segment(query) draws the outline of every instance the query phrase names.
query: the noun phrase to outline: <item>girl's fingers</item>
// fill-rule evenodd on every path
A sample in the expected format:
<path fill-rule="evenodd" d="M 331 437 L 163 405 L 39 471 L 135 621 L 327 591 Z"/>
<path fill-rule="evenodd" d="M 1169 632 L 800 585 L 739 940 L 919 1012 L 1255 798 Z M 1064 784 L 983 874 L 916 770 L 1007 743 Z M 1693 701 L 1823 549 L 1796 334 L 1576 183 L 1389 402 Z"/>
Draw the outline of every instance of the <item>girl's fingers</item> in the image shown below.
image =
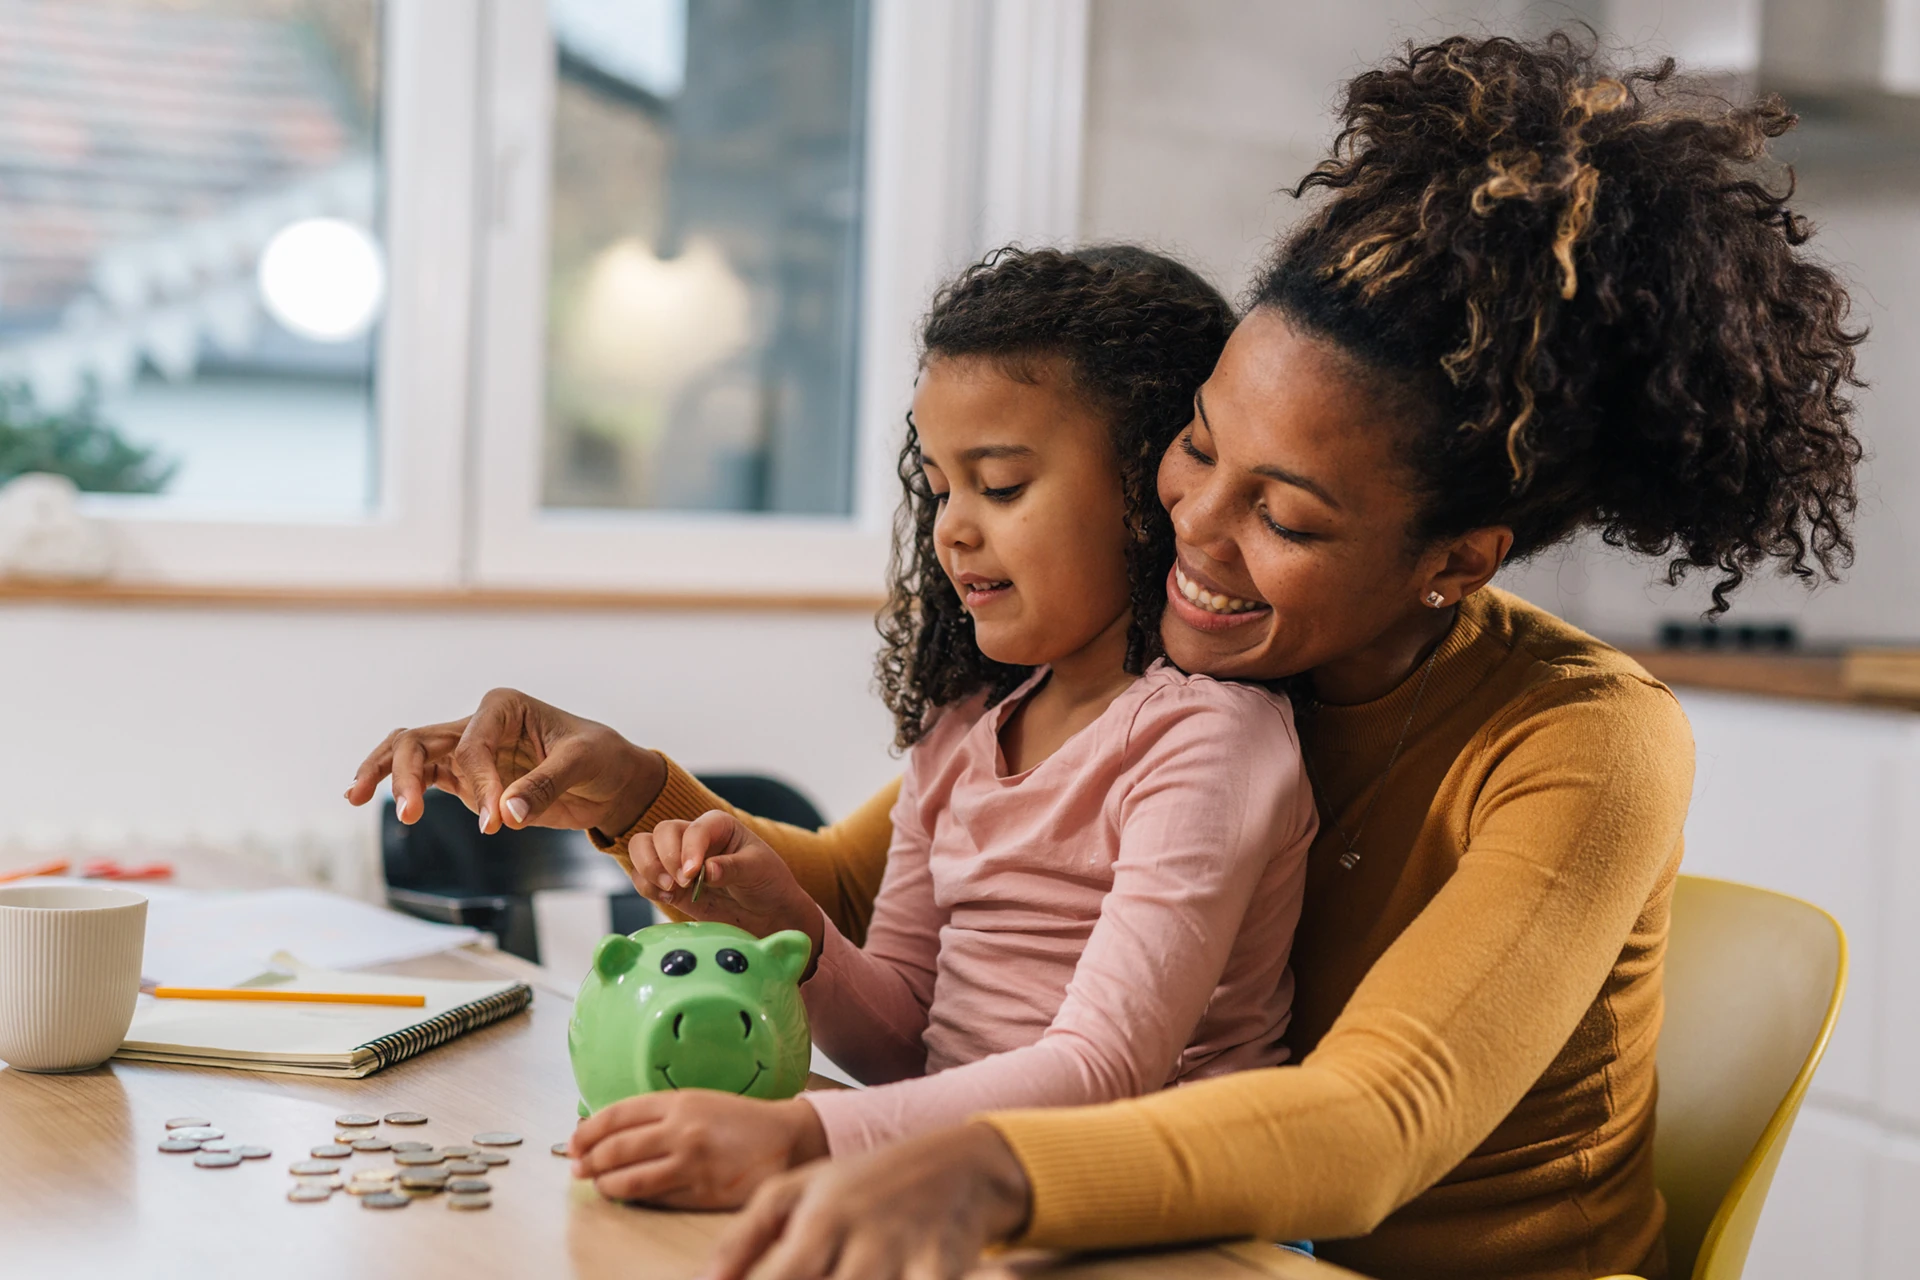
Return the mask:
<path fill-rule="evenodd" d="M 638 1125 L 650 1124 L 660 1118 L 664 1104 L 660 1096 L 655 1094 L 640 1094 L 613 1104 L 580 1121 L 570 1141 L 570 1152 L 576 1164 L 585 1158 L 596 1144 L 617 1132 Z"/>
<path fill-rule="evenodd" d="M 824 1274 L 833 1254 L 820 1252 L 817 1245 L 796 1251 L 788 1248 L 787 1234 L 793 1229 L 795 1211 L 810 1184 L 810 1173 L 798 1172 L 778 1176 L 762 1185 L 720 1239 L 708 1271 L 708 1280 L 745 1280 L 751 1271 L 764 1280 L 791 1277 L 811 1280 Z M 821 1263 L 810 1271 L 792 1269 L 814 1255 L 821 1258 Z M 755 1272 L 755 1264 L 767 1257 L 768 1265 Z"/>
<path fill-rule="evenodd" d="M 602 1139 L 589 1150 L 573 1158 L 578 1175 L 597 1179 L 603 1175 L 667 1157 L 675 1153 L 676 1145 L 673 1134 L 667 1131 L 669 1127 L 659 1123 L 645 1123 L 638 1126 L 621 1130 Z"/>
<path fill-rule="evenodd" d="M 683 1162 L 669 1155 L 650 1159 L 645 1162 L 613 1170 L 594 1178 L 595 1189 L 608 1199 L 660 1201 L 685 1187 L 686 1180 Z"/>
<path fill-rule="evenodd" d="M 682 846 L 682 861 L 677 871 L 681 885 L 691 883 L 706 860 L 732 851 L 739 825 L 731 815 L 721 810 L 708 810 L 689 824 Z"/>

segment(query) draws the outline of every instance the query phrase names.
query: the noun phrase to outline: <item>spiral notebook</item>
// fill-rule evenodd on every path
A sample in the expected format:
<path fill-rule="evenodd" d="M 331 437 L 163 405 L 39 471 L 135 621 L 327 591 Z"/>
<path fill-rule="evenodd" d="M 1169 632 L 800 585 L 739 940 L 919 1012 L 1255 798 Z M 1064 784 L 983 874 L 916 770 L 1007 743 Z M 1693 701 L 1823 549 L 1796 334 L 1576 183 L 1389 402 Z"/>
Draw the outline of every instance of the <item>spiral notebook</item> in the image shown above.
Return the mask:
<path fill-rule="evenodd" d="M 346 1078 L 362 1078 L 479 1028 L 521 1012 L 531 1004 L 532 990 L 514 981 L 485 982 L 426 979 L 308 968 L 282 954 L 274 960 L 290 973 L 279 978 L 246 983 L 250 987 L 316 991 L 423 995 L 427 1004 L 416 1008 L 295 1003 L 204 1001 L 140 996 L 132 1026 L 116 1057 L 126 1060 Z"/>

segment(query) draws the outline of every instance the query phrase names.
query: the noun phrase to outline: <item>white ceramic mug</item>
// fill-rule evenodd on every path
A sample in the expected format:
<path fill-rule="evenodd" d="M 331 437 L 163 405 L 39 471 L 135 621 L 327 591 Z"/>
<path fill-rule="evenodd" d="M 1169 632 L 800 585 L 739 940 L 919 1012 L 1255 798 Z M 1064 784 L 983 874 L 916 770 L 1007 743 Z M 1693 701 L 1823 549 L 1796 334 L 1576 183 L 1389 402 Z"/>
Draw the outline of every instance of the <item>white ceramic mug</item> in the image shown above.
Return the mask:
<path fill-rule="evenodd" d="M 125 888 L 77 884 L 0 886 L 0 1059 L 14 1069 L 38 1072 L 79 1071 L 95 1066 L 110 1057 L 125 1039 L 139 995 L 147 899 Z"/>

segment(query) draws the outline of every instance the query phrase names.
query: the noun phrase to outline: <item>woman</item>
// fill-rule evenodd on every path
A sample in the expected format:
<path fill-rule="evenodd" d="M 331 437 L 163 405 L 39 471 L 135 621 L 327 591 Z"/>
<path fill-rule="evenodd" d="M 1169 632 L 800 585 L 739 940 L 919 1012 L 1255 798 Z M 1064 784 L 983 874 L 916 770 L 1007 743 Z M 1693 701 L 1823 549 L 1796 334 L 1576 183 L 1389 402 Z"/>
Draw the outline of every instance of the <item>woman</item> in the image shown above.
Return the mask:
<path fill-rule="evenodd" d="M 874 1277 L 956 1275 L 993 1240 L 1089 1249 L 1239 1235 L 1316 1239 L 1326 1256 L 1373 1275 L 1560 1277 L 1666 1273 L 1651 1148 L 1662 951 L 1692 772 L 1691 736 L 1673 697 L 1624 656 L 1487 584 L 1499 567 L 1587 528 L 1670 564 L 1716 572 L 1715 605 L 1768 560 L 1811 580 L 1845 563 L 1859 446 L 1850 428 L 1854 344 L 1842 285 L 1797 250 L 1809 233 L 1755 168 L 1793 119 L 1777 101 L 1744 107 L 1686 96 L 1665 68 L 1610 78 L 1584 48 L 1559 35 L 1539 44 L 1450 38 L 1352 81 L 1336 153 L 1301 184 L 1326 200 L 1280 249 L 1158 477 L 1178 543 L 1162 632 L 1169 659 L 1188 671 L 1252 680 L 1298 679 L 1303 743 L 1323 814 L 1297 944 L 1292 1064 L 1096 1107 L 998 1114 L 861 1158 L 806 1166 L 767 1183 L 724 1243 L 715 1275 Z M 489 828 L 533 822 L 593 828 L 604 845 L 719 804 L 677 767 L 599 727 L 503 690 L 468 720 L 395 735 L 364 763 L 348 796 L 363 803 L 390 769 L 403 818 L 418 815 L 424 785 L 459 791 Z M 883 869 L 890 792 L 818 834 L 755 823 L 843 930 L 858 930 Z M 672 1198 L 670 1185 L 641 1178 L 602 1190 Z"/>

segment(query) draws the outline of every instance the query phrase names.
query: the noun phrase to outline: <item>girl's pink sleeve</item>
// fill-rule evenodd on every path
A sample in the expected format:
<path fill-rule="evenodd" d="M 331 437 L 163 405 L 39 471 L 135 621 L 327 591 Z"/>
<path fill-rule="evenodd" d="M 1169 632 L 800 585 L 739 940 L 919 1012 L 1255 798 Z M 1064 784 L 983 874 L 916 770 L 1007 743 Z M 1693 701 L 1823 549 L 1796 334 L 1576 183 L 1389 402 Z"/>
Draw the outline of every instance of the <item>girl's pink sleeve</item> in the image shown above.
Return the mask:
<path fill-rule="evenodd" d="M 893 812 L 894 836 L 863 949 L 856 946 L 827 919 L 821 957 L 814 974 L 802 986 L 814 1042 L 837 1064 L 865 1084 L 883 1084 L 921 1075 L 925 1068 L 924 1034 L 933 992 L 939 936 L 947 914 L 935 903 L 929 865 L 930 834 L 921 819 L 919 768 L 922 752 L 911 756 Z"/>
<path fill-rule="evenodd" d="M 1139 708 L 1129 743 L 1130 773 L 1138 779 L 1122 802 L 1120 842 L 1113 883 L 1056 1017 L 1037 1043 L 933 1075 L 866 1090 L 801 1095 L 817 1110 L 834 1155 L 869 1149 L 915 1132 L 963 1122 L 979 1112 L 1004 1108 L 1087 1104 L 1136 1096 L 1165 1086 L 1217 988 L 1255 888 L 1275 857 L 1297 858 L 1302 873 L 1313 817 L 1288 713 L 1255 691 L 1204 683 L 1157 689 Z M 1284 924 L 1284 935 L 1264 940 L 1281 955 L 1290 949 L 1302 874 L 1291 875 L 1295 909 L 1264 914 Z"/>

